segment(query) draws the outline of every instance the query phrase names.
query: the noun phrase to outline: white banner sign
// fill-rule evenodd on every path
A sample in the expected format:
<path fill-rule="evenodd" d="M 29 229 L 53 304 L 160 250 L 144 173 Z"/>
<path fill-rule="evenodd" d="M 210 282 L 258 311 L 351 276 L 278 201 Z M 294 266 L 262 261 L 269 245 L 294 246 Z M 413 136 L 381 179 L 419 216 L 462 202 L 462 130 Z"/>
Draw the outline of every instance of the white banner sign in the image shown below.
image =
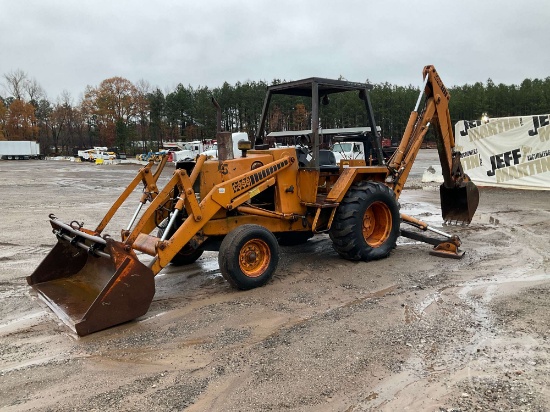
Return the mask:
<path fill-rule="evenodd" d="M 486 123 L 479 121 L 459 121 L 455 126 L 455 146 L 462 153 L 461 162 L 464 170 L 477 185 L 484 186 L 490 186 L 541 190 L 550 190 L 550 115 L 492 118 Z"/>

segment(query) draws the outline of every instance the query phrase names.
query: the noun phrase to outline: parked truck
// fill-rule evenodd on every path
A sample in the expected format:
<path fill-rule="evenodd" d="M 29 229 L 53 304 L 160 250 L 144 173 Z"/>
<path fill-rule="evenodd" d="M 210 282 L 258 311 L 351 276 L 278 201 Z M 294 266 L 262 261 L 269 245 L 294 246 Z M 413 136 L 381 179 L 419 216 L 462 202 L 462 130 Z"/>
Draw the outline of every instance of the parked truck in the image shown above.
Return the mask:
<path fill-rule="evenodd" d="M 172 153 L 172 158 L 168 160 L 175 163 L 182 161 L 192 160 L 196 158 L 201 154 L 205 154 L 208 159 L 218 159 L 218 148 L 217 143 L 209 144 L 205 144 L 200 141 L 194 141 L 190 142 L 187 142 L 182 150 L 178 151 Z M 240 140 L 248 140 L 248 134 L 244 132 L 236 132 L 232 133 L 233 153 L 237 153 L 238 151 L 237 145 Z"/>
<path fill-rule="evenodd" d="M 370 128 L 358 128 L 359 132 L 355 133 L 337 135 L 332 138 L 333 143 L 330 149 L 334 154 L 338 165 L 343 160 L 345 164 L 350 160 L 364 160 L 368 166 L 377 161 L 377 154 L 372 143 L 372 136 L 370 132 Z M 380 137 L 380 148 L 383 154 L 384 159 L 388 160 L 393 154 L 397 146 L 392 146 L 391 139 Z"/>
<path fill-rule="evenodd" d="M 0 158 L 3 160 L 20 160 L 39 159 L 43 159 L 44 157 L 40 152 L 40 147 L 38 143 L 34 141 L 0 141 Z"/>
<path fill-rule="evenodd" d="M 109 151 L 107 147 L 94 147 L 93 149 L 81 150 L 78 151 L 78 157 L 83 161 L 87 161 L 94 162 L 99 159 L 100 160 L 112 160 L 116 159 L 116 153 Z"/>

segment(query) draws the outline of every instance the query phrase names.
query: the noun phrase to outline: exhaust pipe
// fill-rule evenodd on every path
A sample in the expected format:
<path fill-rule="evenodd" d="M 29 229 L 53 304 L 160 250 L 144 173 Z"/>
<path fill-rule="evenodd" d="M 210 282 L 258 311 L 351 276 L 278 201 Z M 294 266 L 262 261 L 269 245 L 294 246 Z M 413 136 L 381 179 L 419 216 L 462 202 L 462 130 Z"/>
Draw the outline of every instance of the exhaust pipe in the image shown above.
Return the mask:
<path fill-rule="evenodd" d="M 222 131 L 222 127 L 221 123 L 222 113 L 221 107 L 217 101 L 213 96 L 212 99 L 212 104 L 216 107 L 217 119 L 217 132 L 216 137 L 218 148 L 218 158 L 221 171 L 223 161 L 234 159 L 233 146 L 232 137 L 232 133 L 228 132 Z"/>

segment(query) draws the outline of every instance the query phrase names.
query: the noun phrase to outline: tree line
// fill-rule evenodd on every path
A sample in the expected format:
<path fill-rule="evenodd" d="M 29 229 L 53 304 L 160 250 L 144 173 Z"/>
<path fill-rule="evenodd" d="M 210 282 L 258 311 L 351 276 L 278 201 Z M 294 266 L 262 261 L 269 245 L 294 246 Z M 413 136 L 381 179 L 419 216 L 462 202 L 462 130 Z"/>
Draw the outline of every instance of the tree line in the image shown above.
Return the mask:
<path fill-rule="evenodd" d="M 0 96 L 0 140 L 34 140 L 39 142 L 44 154 L 71 154 L 75 148 L 88 148 L 96 146 L 114 147 L 131 155 L 161 148 L 164 142 L 214 139 L 216 132 L 216 110 L 211 101 L 215 97 L 222 109 L 222 126 L 225 131 L 246 131 L 252 139 L 259 128 L 261 112 L 268 83 L 264 81 L 248 81 L 232 85 L 226 82 L 220 87 L 213 88 L 178 85 L 174 90 L 164 92 L 142 80 L 135 83 L 121 77 L 106 78 L 97 86 L 87 86 L 80 101 L 75 103 L 69 93 L 65 91 L 54 101 L 49 99 L 38 82 L 19 69 L 3 75 L 4 86 Z M 484 112 L 491 117 L 519 116 L 548 113 L 550 106 L 550 77 L 543 79 L 526 79 L 519 85 L 494 84 L 492 80 L 448 88 L 451 94 L 450 109 L 452 122 L 479 119 Z M 376 120 L 384 137 L 399 139 L 403 133 L 411 111 L 419 95 L 419 87 L 382 83 L 375 85 L 370 94 Z M 331 104 L 321 107 L 320 120 L 322 129 L 367 126 L 364 104 L 355 96 L 345 93 L 331 96 Z M 268 117 L 267 131 L 310 129 L 310 109 L 308 100 L 277 96 Z M 282 83 L 281 79 L 274 79 L 271 84 Z"/>

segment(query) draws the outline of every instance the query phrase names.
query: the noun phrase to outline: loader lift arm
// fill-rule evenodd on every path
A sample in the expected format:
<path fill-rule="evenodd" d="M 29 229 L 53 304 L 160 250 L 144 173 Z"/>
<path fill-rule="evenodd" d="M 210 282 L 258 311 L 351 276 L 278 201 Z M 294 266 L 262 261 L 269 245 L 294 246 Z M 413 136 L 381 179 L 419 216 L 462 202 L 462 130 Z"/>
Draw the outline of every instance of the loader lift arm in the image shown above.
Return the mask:
<path fill-rule="evenodd" d="M 290 167 L 295 161 L 295 157 L 285 156 L 246 173 L 215 185 L 200 203 L 196 199 L 193 184 L 207 156 L 201 155 L 190 176 L 182 169 L 176 170 L 170 180 L 159 193 L 155 194 L 149 206 L 131 230 L 122 230 L 122 241 L 117 241 L 107 236 L 100 237 L 98 233 L 84 228 L 74 222 L 70 225 L 64 224 L 51 214 L 50 222 L 58 239 L 56 246 L 27 280 L 56 314 L 73 330 L 82 336 L 134 319 L 146 313 L 155 293 L 154 277 L 193 238 L 200 242 L 199 232 L 220 209 L 234 210 L 274 184 L 277 174 Z M 187 217 L 184 222 L 168 240 L 148 234 L 156 227 L 157 213 L 170 198 L 177 186 L 178 192 L 177 201 L 171 215 L 170 220 L 176 219 L 177 214 L 185 210 Z M 128 196 L 125 190 L 101 222 L 107 222 Z M 154 258 L 147 265 L 138 260 L 135 250 L 149 255 Z M 143 177 L 149 174 L 140 172 L 129 187 L 135 187 Z M 66 262 L 63 267 L 58 264 L 59 260 Z"/>
<path fill-rule="evenodd" d="M 131 220 L 128 225 L 127 230 L 133 225 L 141 209 L 148 201 L 152 201 L 157 195 L 159 190 L 156 184 L 166 164 L 168 159 L 166 155 L 162 155 L 161 160 L 154 171 L 151 171 L 155 161 L 150 160 L 147 165 L 140 169 L 132 181 L 120 195 L 110 208 L 94 231 L 87 230 L 81 227 L 81 230 L 91 235 L 99 236 L 122 205 L 138 185 L 140 181 L 143 183 L 143 192 L 138 206 Z"/>
<path fill-rule="evenodd" d="M 252 198 L 275 184 L 275 174 L 289 167 L 295 160 L 290 157 L 284 157 L 252 171 L 219 184 L 212 188 L 208 195 L 198 203 L 193 190 L 194 177 L 198 172 L 201 163 L 197 163 L 190 179 L 184 170 L 176 170 L 173 176 L 142 216 L 132 231 L 123 234 L 124 243 L 129 247 L 138 250 L 155 257 L 149 265 L 155 275 L 167 265 L 171 260 L 212 218 L 221 209 L 234 210 Z M 183 223 L 169 239 L 165 240 L 148 234 L 148 224 L 154 217 L 155 211 L 166 201 L 175 186 L 178 186 L 180 194 L 170 221 L 175 220 L 176 216 L 185 209 L 187 217 Z"/>

